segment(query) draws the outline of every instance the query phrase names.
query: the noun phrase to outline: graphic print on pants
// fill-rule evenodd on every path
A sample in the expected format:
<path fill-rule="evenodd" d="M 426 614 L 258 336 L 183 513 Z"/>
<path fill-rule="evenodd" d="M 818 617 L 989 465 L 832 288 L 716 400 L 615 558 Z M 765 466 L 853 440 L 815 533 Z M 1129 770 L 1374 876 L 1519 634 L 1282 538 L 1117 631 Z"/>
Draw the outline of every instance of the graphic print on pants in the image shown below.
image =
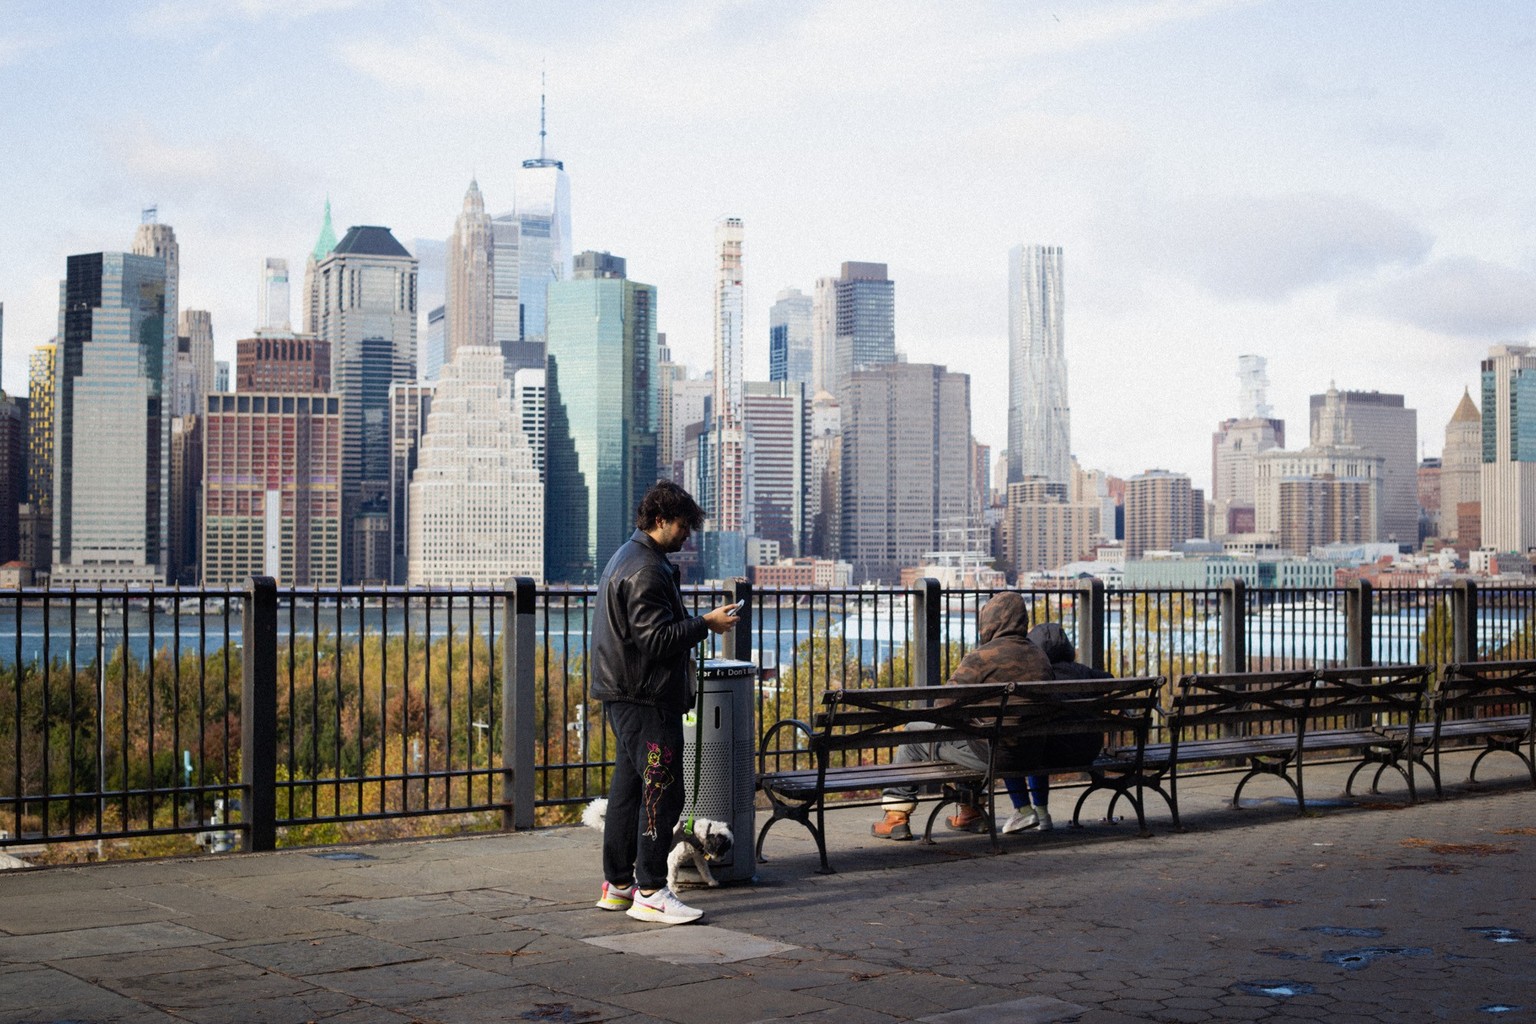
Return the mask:
<path fill-rule="evenodd" d="M 643 776 L 643 804 L 646 816 L 646 828 L 643 835 L 653 840 L 657 838 L 656 813 L 664 791 L 673 781 L 669 767 L 673 759 L 673 751 L 656 743 L 647 743 L 646 765 Z"/>

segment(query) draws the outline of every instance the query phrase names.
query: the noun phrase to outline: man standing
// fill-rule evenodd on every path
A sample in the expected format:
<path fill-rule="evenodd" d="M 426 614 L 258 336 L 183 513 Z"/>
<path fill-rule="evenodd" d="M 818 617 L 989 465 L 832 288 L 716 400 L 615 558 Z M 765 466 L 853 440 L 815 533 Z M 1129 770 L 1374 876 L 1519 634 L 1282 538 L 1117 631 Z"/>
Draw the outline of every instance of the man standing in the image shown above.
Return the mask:
<path fill-rule="evenodd" d="M 598 583 L 590 649 L 591 697 L 604 703 L 604 713 L 616 739 L 616 761 L 611 780 L 603 839 L 603 884 L 597 908 L 624 911 L 634 919 L 676 925 L 697 920 L 703 912 L 683 904 L 666 885 L 666 862 L 674 830 L 685 802 L 682 776 L 683 715 L 694 703 L 693 650 L 710 632 L 723 633 L 738 623 L 734 605 L 718 606 L 703 616 L 690 616 L 683 605 L 678 572 L 666 556 L 683 548 L 691 532 L 703 525 L 704 513 L 686 490 L 668 481 L 659 481 L 644 495 L 637 513 L 637 530 L 611 557 Z"/>

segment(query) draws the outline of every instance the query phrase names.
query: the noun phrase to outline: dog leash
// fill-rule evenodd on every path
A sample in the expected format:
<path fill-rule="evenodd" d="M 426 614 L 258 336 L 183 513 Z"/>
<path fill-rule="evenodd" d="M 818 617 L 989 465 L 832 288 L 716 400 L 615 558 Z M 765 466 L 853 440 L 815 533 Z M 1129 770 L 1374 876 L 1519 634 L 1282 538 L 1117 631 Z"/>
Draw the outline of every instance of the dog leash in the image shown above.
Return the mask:
<path fill-rule="evenodd" d="M 684 831 L 690 835 L 694 834 L 694 825 L 701 781 L 703 754 L 702 738 L 703 732 L 703 696 L 704 646 L 698 645 L 698 669 L 696 675 L 696 684 L 695 703 L 693 711 L 695 728 L 694 759 L 694 776 L 688 815 Z"/>

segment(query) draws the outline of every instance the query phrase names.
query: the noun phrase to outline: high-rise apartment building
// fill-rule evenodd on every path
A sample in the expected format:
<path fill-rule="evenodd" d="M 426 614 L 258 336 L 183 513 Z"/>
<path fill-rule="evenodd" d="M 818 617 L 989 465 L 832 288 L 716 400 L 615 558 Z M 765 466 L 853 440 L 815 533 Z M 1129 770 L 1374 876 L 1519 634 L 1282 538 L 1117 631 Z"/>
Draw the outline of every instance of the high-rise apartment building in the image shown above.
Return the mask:
<path fill-rule="evenodd" d="M 1383 457 L 1380 539 L 1412 547 L 1417 546 L 1419 527 L 1417 492 L 1417 469 L 1418 463 L 1416 411 L 1405 407 L 1403 395 L 1356 391 L 1339 391 L 1331 386 L 1327 393 L 1310 397 L 1310 419 L 1314 444 L 1356 445 L 1367 452 Z"/>
<path fill-rule="evenodd" d="M 163 580 L 167 538 L 170 419 L 166 407 L 174 372 L 175 333 L 167 306 L 165 258 L 109 252 L 70 256 L 61 292 L 60 337 L 55 380 L 53 581 L 66 584 L 149 583 Z"/>
<path fill-rule="evenodd" d="M 55 361 L 57 349 L 56 340 L 36 346 L 28 360 L 28 400 L 27 455 L 28 477 L 27 502 L 38 508 L 51 508 L 53 499 L 55 404 Z"/>
<path fill-rule="evenodd" d="M 240 586 L 250 575 L 270 575 L 283 586 L 335 586 L 341 582 L 341 475 L 342 445 L 341 398 L 327 393 L 210 393 L 204 421 L 203 507 L 201 557 L 204 587 Z"/>
<path fill-rule="evenodd" d="M 815 390 L 813 331 L 814 299 L 794 288 L 787 288 L 779 292 L 769 311 L 770 342 L 769 347 L 770 381 L 786 380 L 803 384 L 808 397 L 814 397 Z"/>
<path fill-rule="evenodd" d="M 1384 460 L 1356 445 L 1334 444 L 1313 444 L 1298 451 L 1275 449 L 1261 453 L 1255 461 L 1255 532 L 1268 535 L 1279 542 L 1286 527 L 1280 500 L 1280 486 L 1285 481 L 1314 478 L 1338 481 L 1363 481 L 1370 494 L 1369 500 L 1354 503 L 1363 510 L 1359 534 L 1368 543 L 1381 538 L 1381 484 Z M 1303 556 L 1307 551 L 1293 551 Z"/>
<path fill-rule="evenodd" d="M 812 397 L 822 394 L 834 395 L 837 385 L 836 346 L 837 324 L 837 301 L 836 278 L 823 277 L 815 279 L 812 296 Z"/>
<path fill-rule="evenodd" d="M 771 382 L 748 382 L 744 385 L 743 423 L 745 474 L 745 532 L 749 537 L 778 543 L 781 557 L 794 557 L 804 553 L 809 524 L 806 512 L 809 483 L 810 408 L 801 383 L 783 380 Z"/>
<path fill-rule="evenodd" d="M 1480 482 L 1482 463 L 1482 418 L 1469 393 L 1465 392 L 1446 427 L 1440 472 L 1439 536 L 1445 540 L 1460 541 L 1458 506 L 1480 500 Z"/>
<path fill-rule="evenodd" d="M 1128 559 L 1140 558 L 1147 551 L 1172 549 L 1188 540 L 1202 537 L 1204 525 L 1204 496 L 1202 490 L 1193 488 L 1187 475 L 1153 468 L 1127 481 L 1125 491 L 1125 554 Z"/>
<path fill-rule="evenodd" d="M 391 454 L 390 459 L 389 516 L 392 566 L 390 581 L 396 584 L 405 584 L 408 578 L 411 481 L 417 467 L 422 439 L 425 433 L 437 385 L 436 381 L 394 382 L 389 389 Z"/>
<path fill-rule="evenodd" d="M 238 340 L 235 379 L 235 390 L 242 393 L 259 392 L 323 392 L 331 390 L 331 350 L 328 342 L 314 336 L 273 331 L 260 333 L 256 338 Z"/>
<path fill-rule="evenodd" d="M 1212 437 L 1212 492 L 1217 537 L 1249 533 L 1254 531 L 1256 502 L 1257 458 L 1262 452 L 1284 447 L 1284 421 L 1278 419 L 1254 417 L 1224 420 Z"/>
<path fill-rule="evenodd" d="M 494 243 L 491 217 L 486 212 L 483 197 L 476 181 L 472 180 L 464 198 L 462 208 L 447 246 L 446 330 L 444 362 L 451 362 L 456 351 L 463 346 L 486 347 L 495 344 L 493 326 L 493 275 Z"/>
<path fill-rule="evenodd" d="M 808 542 L 809 554 L 825 558 L 835 558 L 841 543 L 841 461 L 842 441 L 841 406 L 833 396 L 823 391 L 816 395 L 811 405 L 811 434 L 809 456 L 807 515 L 810 524 Z"/>
<path fill-rule="evenodd" d="M 882 263 L 844 262 L 832 288 L 835 306 L 834 319 L 834 393 L 841 401 L 851 374 L 893 363 L 897 358 L 895 346 L 894 283 L 889 277 L 887 265 Z"/>
<path fill-rule="evenodd" d="M 1282 549 L 1304 557 L 1315 547 L 1334 543 L 1357 544 L 1371 541 L 1370 526 L 1377 513 L 1374 507 L 1377 491 L 1374 480 L 1366 478 L 1340 479 L 1327 474 L 1281 479 L 1278 484 L 1279 517 L 1281 525 L 1279 540 Z"/>
<path fill-rule="evenodd" d="M 521 306 L 521 341 L 543 344 L 547 334 L 547 293 L 551 283 L 569 279 L 572 273 L 571 222 L 571 203 L 568 179 L 562 162 L 547 155 L 544 110 L 541 98 L 539 157 L 523 161 L 515 177 L 515 214 L 518 224 L 519 301 Z"/>
<path fill-rule="evenodd" d="M 258 295 L 258 330 L 284 332 L 292 330 L 290 289 L 288 263 L 285 258 L 269 257 L 264 260 L 261 285 Z"/>
<path fill-rule="evenodd" d="M 0 392 L 0 565 L 17 559 L 21 552 L 20 510 L 26 505 L 28 478 L 26 461 L 27 439 L 28 400 L 24 397 L 16 397 Z"/>
<path fill-rule="evenodd" d="M 1101 507 L 1096 501 L 1069 501 L 1067 486 L 1036 479 L 1007 484 L 1007 496 L 1003 522 L 1004 562 L 1014 576 L 1056 569 L 1070 562 L 1089 558 L 1101 534 Z"/>
<path fill-rule="evenodd" d="M 1009 332 L 1008 483 L 1037 477 L 1055 483 L 1068 483 L 1071 471 L 1071 448 L 1067 369 L 1064 353 L 1064 326 L 1063 250 L 1057 246 L 1019 245 L 1009 253 Z"/>
<path fill-rule="evenodd" d="M 608 558 L 629 536 L 640 499 L 653 482 L 656 464 L 655 407 L 652 379 L 656 350 L 655 287 L 626 279 L 621 258 L 585 253 L 572 280 L 556 282 L 549 287 L 545 549 L 546 579 L 555 582 L 593 583 Z"/>
<path fill-rule="evenodd" d="M 417 330 L 416 261 L 385 227 L 354 225 L 315 268 L 318 317 L 315 334 L 329 344 L 332 355 L 332 383 L 342 399 L 343 429 L 343 578 L 347 583 L 388 579 L 391 572 L 387 491 L 389 482 L 389 387 L 393 382 L 414 380 Z"/>
<path fill-rule="evenodd" d="M 840 559 L 852 563 L 855 580 L 897 582 L 904 567 L 919 565 L 936 549 L 943 529 L 967 525 L 971 490 L 969 377 L 931 364 L 890 363 L 850 373 L 841 405 L 842 426 Z"/>
<path fill-rule="evenodd" d="M 744 282 L 742 261 L 743 223 L 739 218 L 724 218 L 717 223 L 715 233 L 714 360 L 712 412 L 710 421 L 707 485 L 700 501 L 707 517 L 705 531 L 709 534 L 742 534 L 745 523 L 742 406 L 744 380 Z M 744 567 L 706 566 L 720 576 L 740 574 Z"/>
<path fill-rule="evenodd" d="M 1481 534 L 1483 546 L 1506 552 L 1526 552 L 1536 547 L 1536 418 L 1529 412 L 1536 409 L 1536 347 L 1520 345 L 1494 345 L 1481 364 L 1482 465 L 1480 478 Z"/>
<path fill-rule="evenodd" d="M 494 586 L 517 576 L 541 577 L 543 567 L 544 495 L 513 401 L 511 384 L 505 379 L 499 349 L 488 346 L 460 347 L 441 375 L 410 485 L 408 583 L 427 586 Z"/>

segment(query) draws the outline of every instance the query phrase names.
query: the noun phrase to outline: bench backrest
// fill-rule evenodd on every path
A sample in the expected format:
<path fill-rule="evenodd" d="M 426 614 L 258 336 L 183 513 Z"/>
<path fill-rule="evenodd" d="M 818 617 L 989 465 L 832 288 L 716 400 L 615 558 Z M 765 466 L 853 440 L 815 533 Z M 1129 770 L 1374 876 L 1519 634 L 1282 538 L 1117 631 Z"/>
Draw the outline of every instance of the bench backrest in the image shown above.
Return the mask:
<path fill-rule="evenodd" d="M 1166 680 L 1163 676 L 1150 677 L 1100 678 L 1019 683 L 1001 722 L 1001 735 L 1006 739 L 1089 733 L 1136 733 L 1144 736 Z"/>
<path fill-rule="evenodd" d="M 1412 724 L 1419 720 L 1432 672 L 1431 667 L 1412 665 L 1386 665 L 1382 666 L 1335 668 L 1317 670 L 1309 698 L 1307 713 L 1309 722 L 1317 722 L 1325 718 L 1333 718 L 1332 727 L 1397 724 Z"/>
<path fill-rule="evenodd" d="M 1436 721 L 1499 717 L 1524 714 L 1528 716 L 1536 715 L 1536 661 L 1517 661 L 1453 664 L 1446 667 L 1433 697 Z"/>
<path fill-rule="evenodd" d="M 1387 665 L 1258 673 L 1194 674 L 1181 677 L 1169 712 L 1170 724 L 1175 735 L 1190 738 L 1203 728 L 1215 728 L 1222 735 L 1259 735 L 1302 731 L 1312 728 L 1350 728 L 1390 722 L 1410 724 L 1418 720 L 1432 672 L 1427 666 Z"/>
<path fill-rule="evenodd" d="M 812 717 L 812 746 L 824 750 L 851 750 L 907 743 L 921 743 L 990 738 L 996 734 L 1001 717 L 1013 692 L 1015 684 L 993 683 L 985 684 L 866 688 L 830 690 L 823 694 L 822 709 Z"/>

